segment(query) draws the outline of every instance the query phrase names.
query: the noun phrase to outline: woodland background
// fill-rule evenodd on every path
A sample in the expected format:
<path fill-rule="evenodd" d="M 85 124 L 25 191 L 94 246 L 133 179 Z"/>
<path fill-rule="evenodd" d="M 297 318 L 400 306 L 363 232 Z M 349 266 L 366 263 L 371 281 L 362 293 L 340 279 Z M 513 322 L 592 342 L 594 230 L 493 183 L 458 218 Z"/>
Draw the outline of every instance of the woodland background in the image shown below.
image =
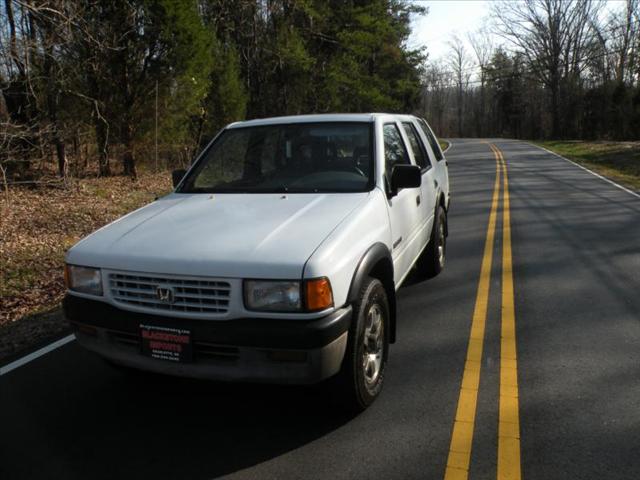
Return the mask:
<path fill-rule="evenodd" d="M 248 118 L 307 113 L 380 111 L 417 113 L 427 118 L 440 136 L 496 136 L 535 139 L 600 139 L 637 140 L 640 135 L 640 10 L 638 0 L 627 0 L 623 8 L 607 9 L 604 1 L 532 0 L 493 3 L 489 24 L 469 37 L 471 47 L 452 35 L 449 54 L 445 59 L 429 60 L 427 48 L 408 48 L 412 16 L 429 13 L 420 3 L 403 0 L 127 0 L 2 0 L 0 25 L 0 174 L 5 183 L 33 182 L 55 172 L 61 177 L 120 173 L 135 176 L 140 165 L 156 169 L 187 164 L 219 128 L 232 121 Z"/>

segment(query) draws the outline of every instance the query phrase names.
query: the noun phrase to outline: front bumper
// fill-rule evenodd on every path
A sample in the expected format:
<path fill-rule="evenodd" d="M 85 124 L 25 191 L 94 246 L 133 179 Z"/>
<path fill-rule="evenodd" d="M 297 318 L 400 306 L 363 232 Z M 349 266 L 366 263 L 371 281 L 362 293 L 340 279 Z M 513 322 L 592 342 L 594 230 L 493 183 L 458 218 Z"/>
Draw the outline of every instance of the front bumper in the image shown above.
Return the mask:
<path fill-rule="evenodd" d="M 352 311 L 350 305 L 319 319 L 309 320 L 277 320 L 261 318 L 249 318 L 229 320 L 195 320 L 140 313 L 122 310 L 103 302 L 67 295 L 63 303 L 64 311 L 79 343 L 86 348 L 115 363 L 144 370 L 173 375 L 217 380 L 304 384 L 317 383 L 339 372 L 345 352 Z M 159 327 L 182 328 L 190 330 L 193 346 L 193 362 L 179 363 L 152 358 L 141 354 L 140 324 L 151 324 Z"/>

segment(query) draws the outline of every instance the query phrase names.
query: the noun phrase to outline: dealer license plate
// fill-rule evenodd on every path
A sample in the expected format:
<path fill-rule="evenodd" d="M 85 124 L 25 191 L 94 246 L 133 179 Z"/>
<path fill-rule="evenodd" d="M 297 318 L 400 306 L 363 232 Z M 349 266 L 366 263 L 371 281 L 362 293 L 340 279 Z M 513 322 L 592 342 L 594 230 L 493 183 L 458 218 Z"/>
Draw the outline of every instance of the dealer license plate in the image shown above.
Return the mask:
<path fill-rule="evenodd" d="M 153 358 L 176 362 L 190 362 L 193 358 L 193 353 L 191 337 L 191 331 L 180 328 L 163 327 L 144 324 L 140 324 L 142 353 Z"/>

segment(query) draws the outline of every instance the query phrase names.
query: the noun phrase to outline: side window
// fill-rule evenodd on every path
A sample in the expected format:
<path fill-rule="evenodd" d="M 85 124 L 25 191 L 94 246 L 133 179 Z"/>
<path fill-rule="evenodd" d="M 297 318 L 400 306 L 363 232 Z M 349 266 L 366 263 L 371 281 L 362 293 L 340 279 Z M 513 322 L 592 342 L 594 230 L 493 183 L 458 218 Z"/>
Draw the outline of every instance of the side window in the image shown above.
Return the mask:
<path fill-rule="evenodd" d="M 409 156 L 399 131 L 395 123 L 384 124 L 383 127 L 384 148 L 385 154 L 385 170 L 389 176 L 394 165 L 399 164 L 410 164 Z"/>
<path fill-rule="evenodd" d="M 418 119 L 424 133 L 429 143 L 437 161 L 441 161 L 443 158 L 439 145 L 435 137 L 432 133 L 430 129 L 424 120 Z"/>
<path fill-rule="evenodd" d="M 423 170 L 428 170 L 431 166 L 426 150 L 413 123 L 409 122 L 403 122 L 402 124 L 409 140 L 416 162 L 421 168 Z"/>

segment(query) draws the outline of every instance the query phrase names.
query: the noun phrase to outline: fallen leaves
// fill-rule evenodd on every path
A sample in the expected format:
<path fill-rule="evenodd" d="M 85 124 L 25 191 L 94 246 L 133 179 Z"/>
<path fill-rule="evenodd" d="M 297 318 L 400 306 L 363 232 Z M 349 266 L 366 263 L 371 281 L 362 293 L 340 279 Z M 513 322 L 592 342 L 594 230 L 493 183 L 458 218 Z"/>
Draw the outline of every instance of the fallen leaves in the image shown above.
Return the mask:
<path fill-rule="evenodd" d="M 53 307 L 59 303 L 64 293 L 63 276 L 63 261 L 65 251 L 84 236 L 128 212 L 153 201 L 156 196 L 169 192 L 171 185 L 170 174 L 166 172 L 141 174 L 135 182 L 128 177 L 91 178 L 71 180 L 67 189 L 41 187 L 37 188 L 12 187 L 0 196 L 0 325 L 16 321 L 25 316 Z"/>

